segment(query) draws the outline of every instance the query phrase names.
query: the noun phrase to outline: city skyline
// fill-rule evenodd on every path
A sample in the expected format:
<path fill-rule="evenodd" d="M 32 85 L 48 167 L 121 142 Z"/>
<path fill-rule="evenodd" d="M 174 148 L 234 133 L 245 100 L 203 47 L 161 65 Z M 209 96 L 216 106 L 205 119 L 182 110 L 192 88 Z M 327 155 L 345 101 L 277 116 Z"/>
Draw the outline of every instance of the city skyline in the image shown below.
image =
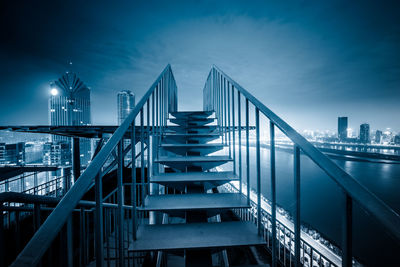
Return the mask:
<path fill-rule="evenodd" d="M 348 126 L 356 130 L 361 123 L 368 122 L 373 130 L 391 128 L 396 132 L 400 131 L 400 123 L 392 119 L 400 116 L 396 100 L 400 98 L 399 51 L 399 4 L 395 2 L 377 3 L 363 0 L 363 5 L 341 1 L 333 3 L 299 3 L 288 6 L 277 2 L 265 3 L 256 0 L 251 6 L 242 1 L 221 2 L 213 6 L 215 11 L 209 12 L 210 1 L 202 1 L 194 9 L 192 3 L 174 2 L 169 5 L 149 3 L 129 3 L 119 6 L 81 4 L 79 9 L 67 4 L 57 7 L 64 12 L 52 12 L 56 7 L 48 3 L 18 6 L 10 3 L 2 10 L 2 25 L 9 25 L 4 30 L 8 39 L 2 40 L 0 54 L 2 70 L 0 100 L 0 125 L 25 124 L 46 124 L 47 119 L 46 110 L 37 108 L 44 106 L 49 93 L 47 84 L 69 68 L 78 74 L 92 89 L 93 124 L 116 124 L 117 108 L 114 98 L 119 88 L 135 88 L 135 95 L 139 100 L 163 67 L 169 62 L 173 67 L 178 85 L 178 91 L 182 110 L 201 106 L 202 87 L 210 65 L 215 64 L 223 69 L 263 102 L 300 132 L 305 129 L 335 129 L 337 116 L 347 116 L 353 118 Z M 68 17 L 72 8 L 77 19 L 67 24 L 63 23 Z M 33 37 L 29 30 L 30 26 L 38 28 Z M 17 93 L 21 95 L 20 103 L 13 102 Z M 153 13 L 157 20 L 150 20 L 148 15 Z M 47 18 L 41 18 L 37 15 L 44 12 Z M 43 19 L 52 23 L 43 23 Z"/>

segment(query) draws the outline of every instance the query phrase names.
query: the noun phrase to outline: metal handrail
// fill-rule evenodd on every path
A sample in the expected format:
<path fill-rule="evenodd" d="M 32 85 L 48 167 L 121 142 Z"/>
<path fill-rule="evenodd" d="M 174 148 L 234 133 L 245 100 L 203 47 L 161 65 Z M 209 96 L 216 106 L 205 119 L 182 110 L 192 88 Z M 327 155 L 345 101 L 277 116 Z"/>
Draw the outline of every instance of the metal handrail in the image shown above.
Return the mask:
<path fill-rule="evenodd" d="M 168 64 L 126 119 L 116 130 L 109 140 L 61 200 L 57 206 L 38 230 L 12 264 L 11 266 L 34 266 L 38 264 L 41 258 L 50 246 L 52 242 L 68 219 L 72 211 L 84 195 L 96 177 L 100 176 L 101 169 L 107 159 L 114 149 L 118 146 L 120 151 L 121 142 L 132 124 L 134 125 L 136 117 L 140 113 L 141 121 L 143 121 L 143 110 L 144 106 L 150 99 L 153 94 L 154 101 L 154 93 L 159 84 L 162 88 L 164 93 L 162 99 L 164 103 L 163 109 L 160 109 L 160 115 L 166 113 L 163 117 L 164 120 L 160 120 L 160 128 L 165 127 L 168 112 L 172 112 L 177 110 L 177 100 L 176 85 L 170 64 Z M 165 83 L 165 77 L 169 83 Z M 162 80 L 165 84 L 161 85 Z M 147 122 L 149 127 L 149 120 Z"/>
<path fill-rule="evenodd" d="M 300 150 L 305 154 L 334 181 L 343 191 L 345 195 L 345 213 L 344 230 L 345 242 L 342 249 L 344 250 L 344 266 L 350 265 L 351 259 L 351 242 L 352 200 L 356 201 L 362 208 L 371 214 L 400 242 L 400 217 L 397 213 L 360 183 L 321 152 L 303 137 L 287 123 L 268 108 L 260 101 L 220 69 L 213 64 L 203 90 L 203 96 L 204 100 L 203 107 L 204 110 L 214 110 L 219 121 L 219 125 L 222 132 L 223 141 L 229 139 L 229 151 L 231 155 L 231 143 L 235 143 L 235 128 L 233 128 L 233 142 L 231 142 L 231 135 L 232 129 L 230 124 L 232 115 L 232 123 L 235 124 L 235 108 L 234 110 L 235 97 L 234 92 L 237 91 L 238 106 L 240 106 L 240 97 L 243 96 L 246 101 L 246 127 L 248 127 L 248 103 L 254 104 L 255 110 L 257 148 L 256 152 L 257 162 L 257 168 L 259 171 L 259 141 L 260 137 L 259 130 L 259 114 L 260 112 L 270 120 L 271 142 L 271 171 L 273 187 L 275 187 L 275 154 L 274 126 L 278 127 L 285 135 L 293 141 L 294 145 L 294 172 L 295 180 L 296 208 L 294 217 L 295 221 L 296 231 L 300 228 L 300 217 L 299 213 L 300 193 Z M 258 171 L 257 178 L 257 186 L 259 190 L 260 176 Z M 300 258 L 296 255 L 296 264 L 300 264 Z M 247 145 L 248 143 L 248 128 L 246 131 Z M 241 107 L 238 107 L 238 117 L 240 112 Z M 235 158 L 235 149 L 233 149 L 233 157 Z M 273 196 L 273 203 L 276 203 L 275 197 Z M 299 242 L 299 236 L 295 239 Z M 230 104 L 233 106 L 231 111 Z M 242 173 L 240 173 L 240 182 L 241 178 Z M 258 221 L 259 228 L 261 223 Z M 232 97 L 229 96 L 232 91 Z M 260 192 L 257 192 L 259 198 Z M 239 123 L 241 128 L 240 118 Z"/>

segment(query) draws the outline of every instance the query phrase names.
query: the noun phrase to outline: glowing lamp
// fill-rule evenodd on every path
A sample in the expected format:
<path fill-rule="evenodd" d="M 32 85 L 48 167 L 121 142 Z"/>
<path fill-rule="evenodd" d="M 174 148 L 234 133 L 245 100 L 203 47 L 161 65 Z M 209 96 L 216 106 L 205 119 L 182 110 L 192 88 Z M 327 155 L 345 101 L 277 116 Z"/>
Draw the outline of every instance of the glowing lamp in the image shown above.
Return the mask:
<path fill-rule="evenodd" d="M 54 89 L 51 89 L 50 93 L 52 94 L 50 95 L 56 96 L 58 94 L 58 90 L 56 88 L 52 88 Z"/>

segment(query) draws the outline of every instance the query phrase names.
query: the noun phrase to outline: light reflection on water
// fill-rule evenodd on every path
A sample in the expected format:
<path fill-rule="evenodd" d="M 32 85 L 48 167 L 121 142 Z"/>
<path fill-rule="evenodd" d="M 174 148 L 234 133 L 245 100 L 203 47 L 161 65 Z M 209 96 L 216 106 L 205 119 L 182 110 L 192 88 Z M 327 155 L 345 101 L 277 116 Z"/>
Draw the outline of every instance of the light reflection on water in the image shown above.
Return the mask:
<path fill-rule="evenodd" d="M 306 156 L 302 154 L 301 159 L 301 221 L 311 225 L 329 239 L 340 246 L 341 240 L 341 220 L 343 201 L 343 193 L 334 181 Z M 361 261 L 373 265 L 383 264 L 382 259 L 386 259 L 385 266 L 396 265 L 398 260 L 392 251 L 400 251 L 400 246 L 382 230 L 378 223 L 359 208 L 357 204 L 354 204 L 353 235 L 354 253 Z M 400 213 L 400 198 L 398 192 L 400 192 L 400 164 L 388 164 L 338 160 L 334 160 L 337 164 L 397 212 Z M 276 150 L 276 175 L 277 201 L 280 206 L 291 212 L 294 203 L 293 184 L 293 157 L 291 153 Z M 268 149 L 261 148 L 261 191 L 266 198 L 270 199 L 270 162 Z M 256 173 L 255 148 L 250 146 L 250 184 L 254 190 L 256 186 Z M 245 149 L 242 149 L 242 162 L 243 166 L 242 175 L 244 182 L 246 175 L 245 168 L 246 164 L 245 157 Z M 238 158 L 238 152 L 236 148 L 236 155 Z"/>

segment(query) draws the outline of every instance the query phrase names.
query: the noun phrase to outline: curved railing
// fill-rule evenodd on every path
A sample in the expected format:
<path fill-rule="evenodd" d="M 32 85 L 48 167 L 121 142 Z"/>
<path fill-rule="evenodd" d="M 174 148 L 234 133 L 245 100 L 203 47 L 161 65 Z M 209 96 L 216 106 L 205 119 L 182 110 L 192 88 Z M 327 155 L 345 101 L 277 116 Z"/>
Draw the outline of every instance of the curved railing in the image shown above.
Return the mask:
<path fill-rule="evenodd" d="M 132 153 L 131 159 L 136 159 L 136 143 L 140 142 L 142 186 L 144 186 L 144 158 L 145 142 L 148 147 L 150 134 L 161 135 L 167 122 L 168 113 L 177 111 L 177 86 L 169 64 L 158 77 L 122 124 L 117 129 L 104 146 L 51 213 L 18 256 L 11 266 L 36 266 L 69 219 L 72 212 L 93 183 L 95 183 L 96 207 L 95 214 L 96 262 L 103 263 L 103 244 L 102 233 L 103 217 L 102 178 L 105 174 L 102 169 L 109 157 L 115 157 L 117 162 L 117 177 L 118 183 L 116 201 L 118 205 L 118 211 L 116 215 L 119 224 L 118 237 L 124 236 L 124 203 L 122 189 L 124 157 L 127 153 L 124 149 L 124 136 L 130 132 L 132 146 L 129 147 Z M 132 214 L 136 215 L 136 160 L 132 160 L 132 167 Z M 123 266 L 124 258 L 124 239 L 119 237 L 118 244 L 120 266 Z M 136 118 L 140 121 L 139 136 L 136 136 Z M 133 220 L 134 226 L 132 231 L 136 231 L 136 216 Z"/>
<path fill-rule="evenodd" d="M 301 265 L 300 247 L 300 152 L 304 153 L 342 189 L 344 196 L 343 215 L 342 266 L 352 266 L 352 209 L 353 201 L 357 202 L 362 208 L 372 215 L 393 235 L 395 239 L 400 240 L 400 216 L 355 179 L 332 161 L 298 133 L 294 129 L 251 94 L 217 67 L 213 66 L 209 74 L 203 90 L 203 110 L 214 110 L 218 121 L 218 125 L 223 134 L 223 142 L 229 145 L 229 154 L 233 156 L 234 164 L 238 164 L 240 182 L 239 187 L 242 192 L 242 147 L 241 143 L 242 115 L 242 107 L 241 102 L 244 98 L 245 105 L 246 153 L 246 167 L 245 171 L 248 185 L 249 182 L 249 104 L 253 105 L 255 110 L 256 154 L 257 202 L 256 214 L 262 214 L 261 208 L 260 171 L 260 112 L 269 120 L 270 145 L 271 211 L 272 233 L 272 255 L 274 267 L 276 266 L 277 258 L 276 228 L 277 222 L 276 216 L 275 145 L 275 126 L 284 133 L 294 144 L 294 170 L 295 192 L 294 227 L 294 251 L 296 267 Z M 257 224 L 260 232 L 262 232 L 262 216 L 257 216 Z M 235 153 L 236 134 L 238 136 L 239 154 L 237 159 Z M 250 203 L 250 186 L 247 186 L 247 195 Z"/>

